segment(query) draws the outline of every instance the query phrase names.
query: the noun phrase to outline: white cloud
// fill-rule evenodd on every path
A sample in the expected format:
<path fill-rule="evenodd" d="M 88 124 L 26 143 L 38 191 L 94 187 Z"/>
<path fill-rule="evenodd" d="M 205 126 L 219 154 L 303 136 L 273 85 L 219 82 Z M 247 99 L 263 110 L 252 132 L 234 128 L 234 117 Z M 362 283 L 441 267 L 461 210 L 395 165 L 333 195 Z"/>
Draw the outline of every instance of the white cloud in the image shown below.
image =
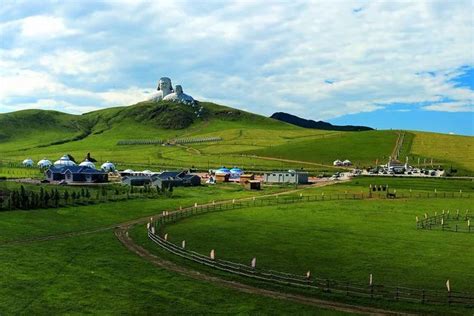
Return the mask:
<path fill-rule="evenodd" d="M 472 100 L 470 103 L 462 102 L 445 102 L 433 104 L 428 106 L 424 106 L 423 109 L 430 111 L 452 112 L 474 112 L 474 106 L 472 102 Z"/>
<path fill-rule="evenodd" d="M 0 32 L 8 35 L 10 47 L 0 50 L 0 68 L 1 72 L 0 103 L 12 102 L 13 97 L 32 96 L 49 100 L 57 97 L 77 106 L 77 111 L 84 111 L 83 98 L 93 99 L 97 107 L 133 103 L 147 96 L 145 90 L 153 91 L 157 78 L 167 75 L 171 76 L 174 84 L 181 83 L 188 94 L 265 114 L 284 110 L 313 119 L 328 119 L 343 115 L 377 110 L 393 103 L 427 104 L 425 110 L 452 111 L 465 108 L 473 98 L 472 90 L 456 86 L 451 80 L 459 75 L 460 66 L 474 65 L 472 54 L 472 3 L 468 1 L 447 2 L 434 0 L 410 2 L 382 1 L 297 1 L 293 2 L 239 1 L 224 3 L 175 1 L 109 2 L 97 8 L 92 5 L 80 16 L 73 16 L 70 2 L 52 4 L 50 10 L 0 24 Z"/>
<path fill-rule="evenodd" d="M 103 73 L 112 69 L 116 61 L 112 52 L 104 50 L 90 53 L 78 50 L 68 49 L 64 50 L 58 50 L 51 54 L 40 57 L 39 62 L 40 65 L 45 67 L 50 71 L 55 74 L 79 75 L 86 74 L 90 75 L 92 74 Z"/>
<path fill-rule="evenodd" d="M 67 27 L 63 18 L 59 17 L 42 15 L 38 15 L 36 16 L 30 16 L 18 21 L 20 23 L 21 35 L 22 36 L 31 40 L 40 40 L 53 38 L 73 35 L 78 33 L 78 31 L 74 29 Z"/>

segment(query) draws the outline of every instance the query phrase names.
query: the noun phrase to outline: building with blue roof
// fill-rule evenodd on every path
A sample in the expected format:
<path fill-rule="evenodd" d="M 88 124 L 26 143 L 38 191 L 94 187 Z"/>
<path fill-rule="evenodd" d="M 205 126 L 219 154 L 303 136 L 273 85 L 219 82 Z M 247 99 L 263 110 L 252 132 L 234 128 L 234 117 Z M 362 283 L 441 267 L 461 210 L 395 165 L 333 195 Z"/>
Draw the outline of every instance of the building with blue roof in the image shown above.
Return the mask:
<path fill-rule="evenodd" d="M 76 182 L 81 183 L 102 183 L 108 181 L 108 173 L 101 170 L 98 170 L 87 166 L 83 166 L 71 165 L 67 166 L 52 166 L 45 171 L 45 176 L 48 181 L 64 181 L 68 183 L 72 183 Z"/>

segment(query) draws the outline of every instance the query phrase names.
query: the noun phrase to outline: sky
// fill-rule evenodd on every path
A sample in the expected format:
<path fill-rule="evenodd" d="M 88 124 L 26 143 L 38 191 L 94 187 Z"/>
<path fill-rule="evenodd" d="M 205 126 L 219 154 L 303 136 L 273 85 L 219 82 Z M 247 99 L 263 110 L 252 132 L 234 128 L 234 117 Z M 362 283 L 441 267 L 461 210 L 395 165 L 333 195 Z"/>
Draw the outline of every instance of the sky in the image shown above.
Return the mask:
<path fill-rule="evenodd" d="M 407 129 L 474 135 L 474 6 L 472 1 L 337 1 L 272 1 L 216 1 L 212 0 L 188 1 L 16 1 L 2 0 L 0 7 L 0 113 L 32 108 L 51 109 L 73 113 L 82 113 L 106 107 L 128 105 L 147 99 L 154 91 L 160 77 L 167 76 L 196 99 L 210 101 L 268 116 L 277 111 L 291 113 L 308 119 L 328 121 L 337 124 L 367 125 L 379 129 Z"/>

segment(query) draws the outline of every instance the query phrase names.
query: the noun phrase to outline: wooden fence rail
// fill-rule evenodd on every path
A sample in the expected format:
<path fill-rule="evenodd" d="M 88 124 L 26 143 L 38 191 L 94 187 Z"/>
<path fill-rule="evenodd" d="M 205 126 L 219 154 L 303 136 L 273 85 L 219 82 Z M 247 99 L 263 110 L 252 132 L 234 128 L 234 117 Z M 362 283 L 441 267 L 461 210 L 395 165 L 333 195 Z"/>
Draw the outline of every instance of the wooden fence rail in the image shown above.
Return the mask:
<path fill-rule="evenodd" d="M 283 285 L 301 287 L 349 296 L 412 302 L 426 304 L 462 305 L 463 306 L 474 307 L 474 293 L 466 293 L 419 289 L 406 287 L 377 284 L 368 285 L 317 277 L 311 277 L 266 269 L 254 268 L 250 266 L 221 259 L 212 259 L 208 256 L 186 249 L 171 242 L 160 236 L 165 224 L 177 221 L 182 218 L 204 213 L 221 211 L 256 206 L 273 205 L 283 203 L 291 203 L 326 200 L 332 196 L 327 196 L 323 199 L 318 196 L 307 196 L 305 197 L 265 198 L 242 201 L 223 202 L 213 203 L 209 205 L 190 207 L 167 213 L 154 218 L 148 229 L 148 237 L 163 249 L 178 256 L 202 265 L 230 273 L 262 281 Z M 350 199 L 362 198 L 359 196 L 353 195 Z"/>

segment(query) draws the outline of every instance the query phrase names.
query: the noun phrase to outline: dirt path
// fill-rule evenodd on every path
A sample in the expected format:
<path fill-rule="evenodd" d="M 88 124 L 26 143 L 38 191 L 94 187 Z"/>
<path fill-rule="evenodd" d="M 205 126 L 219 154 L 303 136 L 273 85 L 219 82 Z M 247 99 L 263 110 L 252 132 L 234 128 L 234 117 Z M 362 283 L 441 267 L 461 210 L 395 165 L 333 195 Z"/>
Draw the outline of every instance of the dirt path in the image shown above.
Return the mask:
<path fill-rule="evenodd" d="M 194 279 L 212 283 L 227 288 L 237 290 L 241 292 L 263 296 L 275 299 L 281 299 L 321 308 L 351 313 L 374 315 L 399 315 L 404 313 L 370 307 L 360 306 L 324 300 L 312 297 L 301 295 L 281 292 L 252 286 L 235 281 L 228 280 L 202 272 L 197 271 L 180 266 L 172 262 L 159 257 L 151 253 L 146 249 L 135 243 L 129 235 L 129 230 L 134 226 L 138 224 L 144 225 L 149 220 L 149 216 L 145 218 L 120 224 L 114 231 L 115 235 L 118 239 L 127 249 L 156 266 Z M 302 188 L 268 195 L 265 197 L 292 193 L 303 190 Z M 324 186 L 334 184 L 336 181 L 329 181 L 318 186 Z M 253 199 L 252 197 L 237 200 L 242 201 Z"/>
<path fill-rule="evenodd" d="M 198 280 L 212 283 L 227 288 L 250 294 L 259 295 L 275 299 L 281 299 L 321 308 L 351 313 L 374 315 L 399 315 L 402 313 L 376 308 L 353 305 L 337 302 L 329 301 L 302 295 L 286 293 L 252 286 L 238 282 L 228 280 L 201 272 L 192 270 L 178 265 L 170 261 L 158 257 L 134 242 L 129 235 L 129 230 L 136 225 L 143 225 L 149 221 L 150 216 L 146 216 L 119 224 L 111 225 L 88 230 L 72 232 L 47 236 L 42 236 L 26 239 L 1 242 L 0 247 L 4 246 L 62 239 L 105 231 L 114 229 L 114 234 L 123 245 L 129 250 L 158 267 Z M 282 195 L 298 192 L 304 190 L 304 188 L 259 196 L 259 198 Z M 314 186 L 326 186 L 342 181 L 328 181 L 315 184 Z M 236 200 L 237 201 L 245 201 L 253 199 L 253 196 Z M 228 201 L 222 201 L 215 204 L 230 202 Z M 212 205 L 209 203 L 202 206 Z"/>
<path fill-rule="evenodd" d="M 260 288 L 210 275 L 206 273 L 195 271 L 178 265 L 170 261 L 161 258 L 151 253 L 134 242 L 129 235 L 128 231 L 134 225 L 125 224 L 120 226 L 115 230 L 115 234 L 118 239 L 127 249 L 156 266 L 198 280 L 208 282 L 227 288 L 237 290 L 241 292 L 268 297 L 275 299 L 281 299 L 312 306 L 333 310 L 351 313 L 374 315 L 399 315 L 402 313 L 376 308 L 359 306 L 319 299 L 302 295 L 293 294 Z"/>

